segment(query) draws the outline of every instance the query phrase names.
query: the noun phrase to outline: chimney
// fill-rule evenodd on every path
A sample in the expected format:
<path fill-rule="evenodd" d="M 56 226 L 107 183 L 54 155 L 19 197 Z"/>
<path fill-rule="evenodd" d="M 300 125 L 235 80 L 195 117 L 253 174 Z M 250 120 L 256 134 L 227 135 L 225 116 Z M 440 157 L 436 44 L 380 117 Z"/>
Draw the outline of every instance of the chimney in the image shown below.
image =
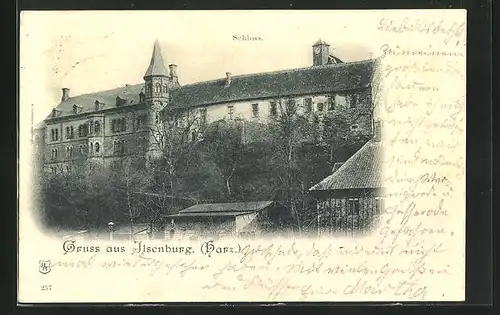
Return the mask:
<path fill-rule="evenodd" d="M 100 104 L 98 100 L 95 100 L 94 104 L 95 106 L 95 110 L 99 110 L 100 108 L 99 104 L 100 106 Z"/>
<path fill-rule="evenodd" d="M 228 87 L 230 85 L 231 81 L 231 72 L 226 72 L 226 78 L 225 87 Z"/>
<path fill-rule="evenodd" d="M 169 65 L 170 77 L 172 79 L 176 79 L 177 77 L 177 65 L 175 64 L 171 64 Z"/>
<path fill-rule="evenodd" d="M 62 88 L 62 94 L 61 101 L 65 101 L 69 99 L 69 93 L 70 89 L 68 88 Z"/>
<path fill-rule="evenodd" d="M 377 142 L 380 142 L 382 137 L 382 122 L 380 121 L 375 121 L 374 124 L 374 133 L 373 140 Z"/>

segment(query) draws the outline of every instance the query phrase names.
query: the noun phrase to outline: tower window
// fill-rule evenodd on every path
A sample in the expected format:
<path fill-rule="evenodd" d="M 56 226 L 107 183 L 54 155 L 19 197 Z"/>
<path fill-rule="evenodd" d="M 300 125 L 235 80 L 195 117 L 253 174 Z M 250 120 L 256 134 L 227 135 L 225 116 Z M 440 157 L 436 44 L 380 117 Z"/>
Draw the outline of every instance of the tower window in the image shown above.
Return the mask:
<path fill-rule="evenodd" d="M 100 127 L 100 123 L 99 121 L 95 121 L 94 126 L 94 131 L 96 135 L 100 134 L 101 129 Z"/>
<path fill-rule="evenodd" d="M 277 116 L 277 103 L 273 101 L 274 102 L 270 102 L 270 116 L 273 117 Z"/>
<path fill-rule="evenodd" d="M 163 93 L 167 93 L 168 88 L 167 84 L 164 84 L 163 87 Z"/>
<path fill-rule="evenodd" d="M 152 84 L 150 83 L 148 83 L 146 87 L 146 93 L 148 96 L 152 95 Z"/>
<path fill-rule="evenodd" d="M 156 83 L 155 88 L 155 93 L 157 94 L 161 93 L 161 85 L 160 83 Z"/>
<path fill-rule="evenodd" d="M 91 121 L 89 123 L 89 133 L 92 134 L 93 134 L 94 130 L 94 123 L 95 122 Z"/>
<path fill-rule="evenodd" d="M 100 145 L 99 142 L 96 142 L 94 147 L 95 149 L 95 153 L 99 153 L 100 149 Z"/>
<path fill-rule="evenodd" d="M 253 104 L 252 105 L 252 115 L 254 118 L 258 118 L 259 116 L 259 104 L 257 103 Z"/>

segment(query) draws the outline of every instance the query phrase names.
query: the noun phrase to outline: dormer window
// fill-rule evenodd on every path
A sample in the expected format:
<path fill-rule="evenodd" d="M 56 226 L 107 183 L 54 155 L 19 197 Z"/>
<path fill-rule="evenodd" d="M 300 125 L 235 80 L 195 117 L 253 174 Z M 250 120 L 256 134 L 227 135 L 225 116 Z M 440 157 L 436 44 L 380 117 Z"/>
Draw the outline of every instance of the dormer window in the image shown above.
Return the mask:
<path fill-rule="evenodd" d="M 126 99 L 123 99 L 118 96 L 116 98 L 116 106 L 121 106 L 126 104 Z"/>
<path fill-rule="evenodd" d="M 94 103 L 95 107 L 95 110 L 99 110 L 100 108 L 100 102 L 97 100 L 96 99 Z"/>

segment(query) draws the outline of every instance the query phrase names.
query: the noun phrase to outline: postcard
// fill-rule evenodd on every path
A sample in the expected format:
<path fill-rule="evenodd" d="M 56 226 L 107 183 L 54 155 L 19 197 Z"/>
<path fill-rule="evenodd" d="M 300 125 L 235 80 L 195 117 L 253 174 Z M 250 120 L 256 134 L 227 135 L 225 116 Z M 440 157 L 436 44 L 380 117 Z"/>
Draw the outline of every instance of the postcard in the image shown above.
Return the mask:
<path fill-rule="evenodd" d="M 465 301 L 465 164 L 466 10 L 360 10 L 324 11 L 24 11 L 20 17 L 20 91 L 18 248 L 18 303 L 47 303 L 278 302 Z"/>

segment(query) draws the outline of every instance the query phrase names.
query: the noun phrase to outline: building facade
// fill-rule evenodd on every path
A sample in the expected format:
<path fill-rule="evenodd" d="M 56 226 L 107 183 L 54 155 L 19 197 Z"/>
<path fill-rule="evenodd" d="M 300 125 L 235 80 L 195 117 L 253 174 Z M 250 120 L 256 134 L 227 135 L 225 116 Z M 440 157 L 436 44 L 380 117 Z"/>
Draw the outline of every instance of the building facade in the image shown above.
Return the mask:
<path fill-rule="evenodd" d="M 196 140 L 202 133 L 202 126 L 221 120 L 247 121 L 265 124 L 274 119 L 284 110 L 292 108 L 299 115 L 308 115 L 321 118 L 339 111 L 346 115 L 351 132 L 369 137 L 373 132 L 373 103 L 372 82 L 377 63 L 376 59 L 345 63 L 330 54 L 328 43 L 319 40 L 312 47 L 313 63 L 311 67 L 256 74 L 234 76 L 228 72 L 220 79 L 185 85 L 179 83 L 176 64 L 165 66 L 158 41 L 156 40 L 149 66 L 144 75 L 144 82 L 136 85 L 126 85 L 115 89 L 71 97 L 69 88 L 63 88 L 61 101 L 52 112 L 34 131 L 34 141 L 37 154 L 36 158 L 48 173 L 71 171 L 75 162 L 80 161 L 87 164 L 98 163 L 121 163 L 124 157 L 141 155 L 148 159 L 162 155 L 162 148 L 159 134 L 167 122 L 179 127 L 189 128 L 189 140 Z"/>
<path fill-rule="evenodd" d="M 336 166 L 331 175 L 309 189 L 310 193 L 317 199 L 317 216 L 318 234 L 322 235 L 331 236 L 338 234 L 362 234 L 367 233 L 378 224 L 380 216 L 385 211 L 384 200 L 384 190 L 382 176 L 382 157 L 383 151 L 381 139 L 381 131 L 380 122 L 376 122 L 374 137 L 344 163 Z"/>

